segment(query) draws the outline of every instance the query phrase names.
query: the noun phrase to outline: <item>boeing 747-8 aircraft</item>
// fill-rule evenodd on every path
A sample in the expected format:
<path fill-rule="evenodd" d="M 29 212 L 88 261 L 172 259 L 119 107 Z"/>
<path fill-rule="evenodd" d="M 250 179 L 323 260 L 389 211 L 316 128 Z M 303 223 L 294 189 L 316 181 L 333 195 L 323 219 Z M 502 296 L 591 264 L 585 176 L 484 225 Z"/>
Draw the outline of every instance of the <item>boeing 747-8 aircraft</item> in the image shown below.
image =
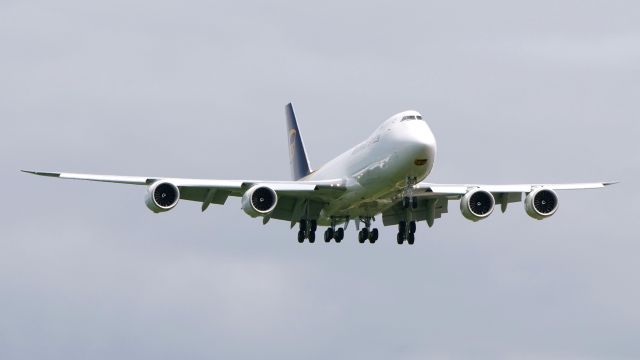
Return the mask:
<path fill-rule="evenodd" d="M 344 232 L 352 220 L 358 232 L 359 243 L 378 241 L 378 230 L 371 227 L 375 218 L 381 216 L 384 226 L 397 225 L 397 244 L 414 244 L 417 222 L 424 221 L 431 227 L 436 219 L 447 213 L 449 200 L 459 200 L 460 209 L 464 217 L 472 221 L 478 221 L 487 218 L 498 204 L 505 211 L 509 203 L 521 201 L 524 193 L 524 207 L 527 214 L 535 219 L 541 220 L 554 214 L 558 208 L 557 190 L 600 188 L 613 183 L 535 184 L 505 185 L 458 184 L 436 184 L 425 181 L 432 169 L 436 155 L 436 143 L 433 133 L 417 111 L 405 111 L 388 118 L 366 140 L 315 170 L 311 169 L 292 105 L 285 106 L 287 124 L 292 181 L 244 180 L 208 180 L 154 177 L 137 177 L 30 171 L 25 172 L 43 176 L 147 186 L 146 205 L 152 212 L 159 213 L 173 209 L 180 199 L 201 202 L 203 212 L 212 204 L 224 205 L 229 196 L 241 197 L 241 207 L 250 217 L 261 217 L 264 224 L 273 219 L 289 221 L 292 228 L 299 223 L 298 242 L 303 243 L 306 238 L 313 244 L 317 226 L 327 226 L 324 236 L 325 243 L 334 240 L 338 243 L 344 238 Z"/>

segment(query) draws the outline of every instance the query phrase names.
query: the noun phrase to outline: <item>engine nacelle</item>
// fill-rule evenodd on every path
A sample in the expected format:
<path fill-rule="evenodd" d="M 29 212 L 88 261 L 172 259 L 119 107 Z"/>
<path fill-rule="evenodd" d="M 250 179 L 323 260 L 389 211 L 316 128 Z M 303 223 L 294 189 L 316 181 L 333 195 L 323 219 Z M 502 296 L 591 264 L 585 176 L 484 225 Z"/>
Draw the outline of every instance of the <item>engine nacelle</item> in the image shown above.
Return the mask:
<path fill-rule="evenodd" d="M 250 217 L 265 216 L 271 213 L 276 207 L 278 199 L 277 193 L 269 187 L 265 186 L 256 185 L 244 193 L 241 203 L 242 204 L 242 208 Z"/>
<path fill-rule="evenodd" d="M 145 202 L 148 208 L 155 213 L 164 212 L 170 210 L 176 206 L 180 198 L 180 192 L 178 187 L 170 182 L 162 181 L 157 181 L 149 187 L 145 198 Z"/>
<path fill-rule="evenodd" d="M 493 196 L 490 192 L 477 188 L 469 191 L 463 196 L 460 202 L 460 209 L 464 217 L 475 222 L 483 219 L 489 216 L 493 211 L 495 204 L 495 200 Z"/>
<path fill-rule="evenodd" d="M 537 188 L 527 194 L 524 202 L 526 213 L 534 219 L 541 220 L 554 214 L 558 208 L 558 198 L 555 192 L 551 189 Z"/>

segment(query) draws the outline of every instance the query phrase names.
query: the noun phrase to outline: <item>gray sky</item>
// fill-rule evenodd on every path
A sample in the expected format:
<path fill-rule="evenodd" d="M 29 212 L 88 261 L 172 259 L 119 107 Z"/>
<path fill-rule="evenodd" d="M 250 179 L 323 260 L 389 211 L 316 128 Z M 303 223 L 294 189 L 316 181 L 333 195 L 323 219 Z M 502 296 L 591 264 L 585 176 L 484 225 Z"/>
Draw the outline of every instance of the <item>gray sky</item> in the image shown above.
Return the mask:
<path fill-rule="evenodd" d="M 640 6 L 637 1 L 578 1 L 318 2 L 102 1 L 0 1 L 0 155 L 4 205 L 0 210 L 0 359 L 244 359 L 265 358 L 290 359 L 628 359 L 640 357 L 640 246 L 635 219 L 639 180 Z M 455 202 L 431 230 L 421 223 L 415 246 L 396 246 L 393 228 L 385 228 L 376 246 L 358 244 L 353 229 L 341 244 L 299 244 L 285 222 L 272 222 L 266 228 L 240 211 L 237 198 L 202 214 L 197 203 L 182 202 L 174 211 L 156 216 L 144 208 L 144 188 L 37 178 L 18 173 L 21 168 L 152 176 L 287 179 L 289 175 L 283 105 L 293 100 L 313 166 L 319 165 L 367 136 L 385 118 L 404 109 L 417 109 L 426 116 L 438 140 L 439 153 L 431 180 L 441 182 L 488 182 L 497 183 L 620 180 L 624 183 L 601 191 L 561 192 L 559 212 L 541 223 L 527 217 L 520 203 L 477 224 L 463 220 Z"/>

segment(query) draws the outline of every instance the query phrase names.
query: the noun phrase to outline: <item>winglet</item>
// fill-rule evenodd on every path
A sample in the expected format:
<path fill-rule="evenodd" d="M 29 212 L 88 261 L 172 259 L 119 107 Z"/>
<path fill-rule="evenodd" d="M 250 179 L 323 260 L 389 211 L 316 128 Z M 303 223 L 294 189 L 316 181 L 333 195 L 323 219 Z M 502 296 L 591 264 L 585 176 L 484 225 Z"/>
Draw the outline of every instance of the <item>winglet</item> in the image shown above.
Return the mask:
<path fill-rule="evenodd" d="M 604 187 L 605 186 L 614 185 L 620 183 L 619 181 L 613 181 L 611 182 L 603 182 Z"/>

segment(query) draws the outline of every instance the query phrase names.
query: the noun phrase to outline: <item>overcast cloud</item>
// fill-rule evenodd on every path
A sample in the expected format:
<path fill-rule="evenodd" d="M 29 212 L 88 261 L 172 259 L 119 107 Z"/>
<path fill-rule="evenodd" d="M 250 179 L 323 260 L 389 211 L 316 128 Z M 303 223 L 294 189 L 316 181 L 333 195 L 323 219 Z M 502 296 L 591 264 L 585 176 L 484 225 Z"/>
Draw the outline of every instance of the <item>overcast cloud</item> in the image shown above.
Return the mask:
<path fill-rule="evenodd" d="M 634 1 L 557 1 L 273 2 L 6 0 L 0 1 L 0 168 L 4 205 L 0 209 L 0 359 L 470 359 L 640 359 L 640 272 L 637 209 L 639 197 L 640 2 Z M 141 187 L 55 180 L 19 174 L 21 168 L 113 174 L 210 178 L 289 179 L 283 105 L 293 100 L 312 164 L 318 166 L 361 140 L 390 115 L 410 108 L 423 112 L 440 146 L 431 181 L 505 183 L 619 180 L 623 183 L 601 191 L 560 192 L 560 211 L 545 222 L 528 218 L 520 203 L 479 223 L 466 222 L 452 202 L 450 211 L 430 229 L 422 222 L 414 246 L 395 245 L 395 228 L 384 228 L 376 245 L 360 245 L 352 228 L 341 244 L 298 244 L 287 223 L 272 221 L 266 228 L 240 211 L 238 198 L 201 213 L 199 204 L 184 201 L 172 212 L 156 215 L 145 209 Z"/>

